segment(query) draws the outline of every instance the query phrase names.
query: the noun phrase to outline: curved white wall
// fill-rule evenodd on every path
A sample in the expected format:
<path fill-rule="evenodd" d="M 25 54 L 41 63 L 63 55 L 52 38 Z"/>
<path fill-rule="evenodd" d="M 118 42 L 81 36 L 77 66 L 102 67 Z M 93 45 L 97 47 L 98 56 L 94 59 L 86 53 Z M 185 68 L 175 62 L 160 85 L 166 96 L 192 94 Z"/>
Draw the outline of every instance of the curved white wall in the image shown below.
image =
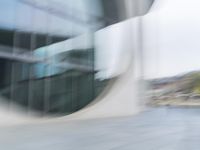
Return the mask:
<path fill-rule="evenodd" d="M 105 56 L 105 58 L 99 58 L 106 64 L 102 64 L 106 69 L 101 73 L 106 76 L 110 76 L 114 77 L 118 76 L 116 80 L 113 85 L 105 89 L 106 94 L 102 93 L 94 102 L 85 108 L 73 114 L 66 117 L 65 118 L 75 119 L 96 118 L 108 117 L 121 116 L 133 115 L 141 110 L 142 106 L 140 106 L 138 94 L 138 84 L 139 70 L 137 67 L 139 62 L 136 58 L 138 47 L 138 37 L 140 33 L 138 31 L 140 18 L 133 19 L 116 24 L 97 32 L 95 37 L 97 45 L 99 49 L 97 52 L 106 54 L 99 56 Z"/>

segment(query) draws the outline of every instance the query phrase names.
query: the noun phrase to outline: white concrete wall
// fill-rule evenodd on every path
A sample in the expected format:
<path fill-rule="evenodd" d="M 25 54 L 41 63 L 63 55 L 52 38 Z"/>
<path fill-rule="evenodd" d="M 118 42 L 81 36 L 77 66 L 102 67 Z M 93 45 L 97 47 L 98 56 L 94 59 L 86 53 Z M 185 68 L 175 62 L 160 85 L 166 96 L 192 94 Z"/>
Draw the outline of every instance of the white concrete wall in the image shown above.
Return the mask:
<path fill-rule="evenodd" d="M 95 38 L 96 40 L 97 52 L 104 53 L 99 56 L 102 56 L 101 61 L 103 61 L 103 67 L 106 68 L 103 73 L 101 70 L 102 75 L 108 76 L 117 77 L 116 81 L 106 88 L 104 92 L 93 102 L 85 108 L 73 114 L 64 118 L 77 119 L 112 117 L 132 115 L 139 112 L 143 108 L 140 105 L 138 91 L 139 73 L 140 73 L 138 68 L 139 64 L 139 60 L 137 59 L 139 42 L 138 37 L 140 33 L 138 31 L 140 18 L 136 18 L 134 19 L 128 20 L 111 26 L 97 32 Z"/>

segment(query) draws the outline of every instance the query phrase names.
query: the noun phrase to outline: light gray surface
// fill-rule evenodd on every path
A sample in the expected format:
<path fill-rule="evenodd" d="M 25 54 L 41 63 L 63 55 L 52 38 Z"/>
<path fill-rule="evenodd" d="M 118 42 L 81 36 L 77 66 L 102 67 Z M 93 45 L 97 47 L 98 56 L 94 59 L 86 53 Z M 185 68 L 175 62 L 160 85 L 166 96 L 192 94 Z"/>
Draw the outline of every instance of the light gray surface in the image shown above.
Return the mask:
<path fill-rule="evenodd" d="M 0 129 L 0 150 L 200 150 L 200 109 L 194 108 L 169 108 L 164 108 L 152 109 L 134 117 L 103 119 L 82 121 L 70 122 L 43 123 L 3 128 L 2 126 Z"/>

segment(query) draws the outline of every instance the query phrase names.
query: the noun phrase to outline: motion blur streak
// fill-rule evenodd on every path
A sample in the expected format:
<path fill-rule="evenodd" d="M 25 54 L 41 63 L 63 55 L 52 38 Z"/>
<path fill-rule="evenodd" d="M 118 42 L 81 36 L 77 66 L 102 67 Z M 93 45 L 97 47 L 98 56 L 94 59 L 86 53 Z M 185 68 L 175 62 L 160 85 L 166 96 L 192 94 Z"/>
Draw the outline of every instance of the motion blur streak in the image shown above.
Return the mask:
<path fill-rule="evenodd" d="M 85 150 L 152 150 L 169 150 L 199 149 L 198 140 L 200 136 L 199 131 L 200 81 L 199 40 L 199 19 L 198 15 L 200 4 L 197 0 L 95 0 L 43 0 L 14 0 L 10 1 L 2 0 L 0 4 L 0 98 L 1 105 L 0 110 L 0 149 L 29 150 L 41 149 L 58 150 Z"/>

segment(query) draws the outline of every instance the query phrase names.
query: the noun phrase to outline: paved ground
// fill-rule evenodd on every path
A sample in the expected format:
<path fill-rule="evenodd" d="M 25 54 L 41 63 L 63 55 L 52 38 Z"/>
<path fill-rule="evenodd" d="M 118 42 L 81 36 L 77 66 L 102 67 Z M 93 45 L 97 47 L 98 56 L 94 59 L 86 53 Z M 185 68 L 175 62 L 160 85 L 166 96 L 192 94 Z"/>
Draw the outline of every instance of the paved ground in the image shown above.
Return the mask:
<path fill-rule="evenodd" d="M 19 126 L 3 128 L 0 129 L 0 150 L 200 150 L 200 109 L 196 108 L 165 108 L 152 109 L 134 117 L 107 119 L 85 121 L 73 122 L 74 123 L 60 122 L 47 124 L 43 123 L 31 125 Z"/>

